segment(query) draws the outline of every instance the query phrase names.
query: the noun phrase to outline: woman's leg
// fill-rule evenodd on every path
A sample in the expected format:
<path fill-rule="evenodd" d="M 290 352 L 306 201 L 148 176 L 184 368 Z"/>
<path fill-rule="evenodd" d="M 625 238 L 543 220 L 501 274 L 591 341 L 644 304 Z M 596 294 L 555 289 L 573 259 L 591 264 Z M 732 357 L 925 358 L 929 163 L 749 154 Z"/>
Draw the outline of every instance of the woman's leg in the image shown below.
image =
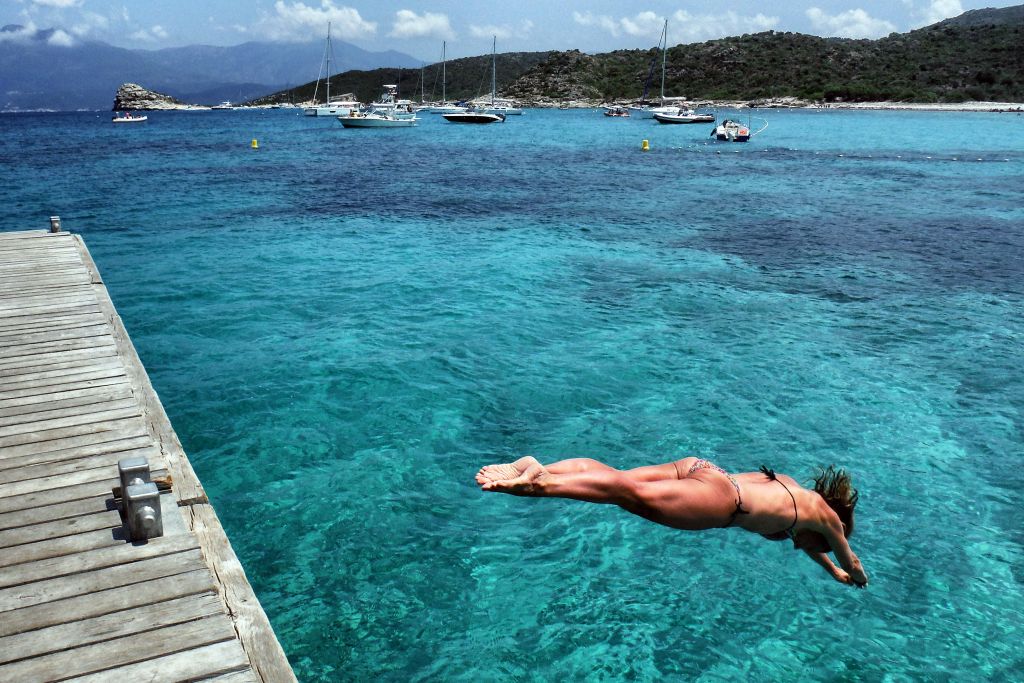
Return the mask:
<path fill-rule="evenodd" d="M 477 479 L 483 490 L 535 497 L 559 497 L 595 503 L 617 505 L 630 512 L 664 525 L 684 529 L 704 529 L 726 524 L 735 504 L 732 485 L 723 478 L 724 487 L 698 478 L 644 481 L 612 468 L 591 468 L 575 472 L 553 473 L 530 456 L 509 465 L 521 474 L 511 478 L 493 478 L 482 470 Z"/>
<path fill-rule="evenodd" d="M 645 466 L 622 471 L 626 475 L 637 481 L 653 481 L 679 479 L 684 478 L 697 458 L 689 457 L 677 461 L 649 466 Z M 619 471 L 597 460 L 590 458 L 573 458 L 556 462 L 545 466 L 546 470 L 552 474 L 564 474 L 597 471 Z M 526 459 L 522 459 L 516 462 L 522 462 Z"/>

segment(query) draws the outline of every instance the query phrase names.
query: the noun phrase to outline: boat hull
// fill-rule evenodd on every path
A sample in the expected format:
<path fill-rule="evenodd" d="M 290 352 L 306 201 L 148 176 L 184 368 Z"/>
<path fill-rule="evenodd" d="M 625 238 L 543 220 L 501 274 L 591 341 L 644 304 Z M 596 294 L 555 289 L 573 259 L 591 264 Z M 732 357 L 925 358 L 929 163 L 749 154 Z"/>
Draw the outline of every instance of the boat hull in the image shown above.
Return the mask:
<path fill-rule="evenodd" d="M 387 128 L 410 127 L 416 126 L 418 119 L 414 118 L 395 118 L 380 116 L 371 115 L 347 116 L 341 116 L 337 117 L 344 127 L 349 128 Z"/>
<path fill-rule="evenodd" d="M 329 107 L 325 106 L 309 107 L 304 110 L 304 116 L 345 116 L 350 115 L 359 109 L 359 104 L 354 106 L 350 105 L 334 106 Z"/>
<path fill-rule="evenodd" d="M 706 114 L 685 114 L 681 115 L 656 113 L 653 116 L 654 119 L 663 124 L 689 124 L 714 122 L 715 118 L 714 115 Z"/>
<path fill-rule="evenodd" d="M 112 123 L 139 123 L 144 122 L 148 120 L 148 116 L 143 116 L 139 117 L 116 117 L 112 119 Z"/>
<path fill-rule="evenodd" d="M 505 118 L 503 115 L 490 113 L 476 112 L 465 112 L 461 113 L 447 113 L 442 115 L 446 120 L 457 123 L 484 124 L 499 122 L 504 122 Z"/>

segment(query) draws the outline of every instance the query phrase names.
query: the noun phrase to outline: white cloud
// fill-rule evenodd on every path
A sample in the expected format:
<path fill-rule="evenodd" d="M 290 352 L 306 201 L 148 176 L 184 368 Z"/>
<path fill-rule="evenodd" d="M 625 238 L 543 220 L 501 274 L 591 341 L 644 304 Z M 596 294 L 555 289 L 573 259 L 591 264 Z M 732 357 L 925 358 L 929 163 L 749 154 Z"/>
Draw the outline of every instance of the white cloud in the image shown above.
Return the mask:
<path fill-rule="evenodd" d="M 780 21 L 778 17 L 765 15 L 760 13 L 752 16 L 742 16 L 733 11 L 702 15 L 692 14 L 684 10 L 680 10 L 673 14 L 669 27 L 670 31 L 670 43 L 679 42 L 671 37 L 682 34 L 682 42 L 692 42 L 766 31 L 777 27 Z"/>
<path fill-rule="evenodd" d="M 574 10 L 573 15 L 574 22 L 584 26 L 596 26 L 608 32 L 615 37 L 620 34 L 619 24 L 612 18 L 605 15 L 594 15 L 590 12 L 581 13 Z"/>
<path fill-rule="evenodd" d="M 469 30 L 471 35 L 478 38 L 495 37 L 500 40 L 505 40 L 513 38 L 524 38 L 528 37 L 533 27 L 533 22 L 529 20 L 524 20 L 516 26 L 510 25 L 470 25 Z"/>
<path fill-rule="evenodd" d="M 57 8 L 67 8 L 79 6 L 82 4 L 82 0 L 32 0 L 33 4 L 46 7 Z"/>
<path fill-rule="evenodd" d="M 685 10 L 678 10 L 671 16 L 669 26 L 669 43 L 692 42 L 772 29 L 779 24 L 779 18 L 762 14 L 747 16 L 740 15 L 733 11 L 729 11 L 712 14 L 692 14 Z M 572 17 L 576 23 L 586 26 L 595 26 L 609 32 L 612 36 L 626 35 L 656 39 L 662 30 L 664 19 L 649 11 L 643 11 L 632 17 L 624 17 L 617 19 L 604 15 L 594 15 L 589 12 L 584 13 L 574 12 Z"/>
<path fill-rule="evenodd" d="M 322 0 L 319 7 L 308 6 L 301 2 L 296 2 L 291 4 L 278 0 L 274 6 L 275 14 L 263 16 L 253 28 L 253 32 L 272 40 L 302 42 L 321 38 L 326 32 L 328 22 L 331 22 L 332 35 L 347 39 L 353 39 L 374 34 L 378 28 L 376 22 L 366 22 L 355 8 L 335 6 L 331 0 Z"/>
<path fill-rule="evenodd" d="M 932 0 L 926 7 L 916 13 L 921 17 L 922 22 L 922 26 L 929 25 L 963 14 L 964 10 L 960 0 Z"/>
<path fill-rule="evenodd" d="M 53 32 L 47 40 L 48 45 L 60 47 L 71 47 L 74 43 L 72 36 L 62 30 L 58 29 Z"/>
<path fill-rule="evenodd" d="M 155 25 L 148 29 L 141 29 L 133 33 L 129 37 L 133 40 L 139 42 L 154 43 L 169 38 L 168 32 L 161 25 Z"/>
<path fill-rule="evenodd" d="M 393 37 L 402 38 L 431 37 L 442 39 L 454 39 L 454 34 L 447 15 L 428 12 L 418 16 L 414 11 L 403 9 L 396 12 L 392 30 L 388 35 Z"/>
<path fill-rule="evenodd" d="M 875 19 L 859 8 L 846 11 L 836 15 L 829 15 L 819 8 L 812 7 L 806 10 L 806 15 L 810 20 L 815 30 L 823 33 L 828 36 L 833 36 L 851 38 L 877 38 L 893 32 L 897 29 L 892 23 L 885 20 Z"/>
<path fill-rule="evenodd" d="M 80 17 L 78 23 L 72 26 L 71 31 L 73 34 L 81 38 L 98 31 L 105 31 L 109 26 L 109 19 L 105 16 L 94 12 L 84 11 Z"/>

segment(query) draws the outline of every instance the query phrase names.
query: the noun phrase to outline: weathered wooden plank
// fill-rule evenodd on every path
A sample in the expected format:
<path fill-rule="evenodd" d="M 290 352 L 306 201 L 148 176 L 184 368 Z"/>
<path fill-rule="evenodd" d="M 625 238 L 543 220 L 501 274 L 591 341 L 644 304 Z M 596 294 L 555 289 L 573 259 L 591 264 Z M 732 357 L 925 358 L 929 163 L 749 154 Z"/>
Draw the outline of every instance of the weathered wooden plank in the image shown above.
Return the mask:
<path fill-rule="evenodd" d="M 184 596 L 205 593 L 216 593 L 216 586 L 209 570 L 205 567 L 166 577 L 151 579 L 128 590 L 121 586 L 73 597 L 4 612 L 0 616 L 0 637 L 21 633 L 59 624 L 100 616 L 154 602 L 160 602 Z"/>
<path fill-rule="evenodd" d="M 78 293 L 73 292 L 59 297 L 27 297 L 13 300 L 0 300 L 0 316 L 9 315 L 17 315 L 19 311 L 32 311 L 39 312 L 39 310 L 54 308 L 66 308 L 91 304 L 96 300 L 92 292 Z"/>
<path fill-rule="evenodd" d="M 32 583 L 0 588 L 0 612 L 36 605 L 119 586 L 124 586 L 198 569 L 205 568 L 200 551 L 196 549 L 187 551 L 143 559 L 136 562 L 105 567 L 101 569 Z"/>
<path fill-rule="evenodd" d="M 0 556 L 0 567 L 4 567 L 54 558 L 110 547 L 117 547 L 125 544 L 124 535 L 122 529 L 102 529 L 35 543 L 26 544 L 7 549 Z"/>
<path fill-rule="evenodd" d="M 110 345 L 99 345 L 73 351 L 53 352 L 48 351 L 20 356 L 9 360 L 5 360 L 0 368 L 0 376 L 9 377 L 48 369 L 71 368 L 84 365 L 93 360 L 109 357 L 117 354 L 117 348 Z"/>
<path fill-rule="evenodd" d="M 49 407 L 41 405 L 35 412 L 24 412 L 0 418 L 0 430 L 7 429 L 15 430 L 19 428 L 28 429 L 35 425 L 60 419 L 107 412 L 127 408 L 138 404 L 134 397 L 129 396 L 115 399 L 111 398 L 105 401 L 74 406 L 68 406 L 58 409 L 42 409 Z"/>
<path fill-rule="evenodd" d="M 235 636 L 228 619 L 221 617 L 207 617 L 201 619 L 115 639 L 0 666 L 0 679 L 14 681 L 61 680 L 112 669 L 116 667 L 142 662 L 159 657 L 224 641 L 229 641 Z M 52 677 L 58 671 L 56 680 Z"/>
<path fill-rule="evenodd" d="M 182 509 L 187 525 L 199 538 L 206 557 L 217 570 L 222 596 L 234 621 L 239 637 L 256 673 L 265 681 L 296 681 L 295 677 L 265 613 L 250 585 L 213 508 L 209 505 L 194 504 Z"/>
<path fill-rule="evenodd" d="M 28 297 L 55 299 L 68 292 L 90 291 L 92 283 L 84 273 L 77 273 L 58 277 L 44 278 L 36 276 L 27 279 L 19 286 L 13 283 L 5 284 L 0 281 L 0 301 L 4 302 L 22 300 Z"/>
<path fill-rule="evenodd" d="M 255 673 L 250 669 L 246 669 L 239 671 L 220 675 L 210 678 L 204 678 L 203 683 L 262 683 Z"/>
<path fill-rule="evenodd" d="M 55 343 L 63 340 L 102 336 L 108 335 L 109 329 L 108 324 L 102 322 L 89 326 L 66 326 L 58 330 L 50 330 L 39 332 L 32 332 L 26 331 L 17 336 L 0 338 L 0 344 L 4 345 L 44 343 Z"/>
<path fill-rule="evenodd" d="M 126 382 L 122 384 L 96 388 L 78 392 L 66 392 L 63 397 L 47 400 L 28 401 L 24 403 L 0 407 L 0 425 L 6 424 L 8 420 L 13 420 L 22 415 L 39 414 L 55 411 L 69 411 L 94 404 L 122 400 L 133 396 L 131 386 Z M 59 392 L 50 396 L 63 396 Z"/>
<path fill-rule="evenodd" d="M 91 362 L 116 356 L 116 348 L 112 346 L 101 346 L 69 352 L 44 353 L 27 356 L 23 356 L 0 367 L 0 376 L 9 377 L 36 371 L 81 367 Z"/>
<path fill-rule="evenodd" d="M 109 457 L 112 462 L 124 457 L 132 457 L 138 454 L 152 459 L 156 462 L 162 461 L 162 455 L 154 448 L 152 439 L 146 433 L 139 436 L 92 443 L 74 448 L 54 450 L 14 457 L 0 457 L 0 476 L 6 476 L 4 472 L 23 468 L 28 469 L 41 465 L 65 463 L 73 463 L 79 460 L 104 455 Z"/>
<path fill-rule="evenodd" d="M 114 477 L 106 477 L 98 475 L 96 479 L 72 484 L 65 484 L 62 477 L 59 481 L 51 482 L 49 486 L 37 487 L 22 494 L 0 497 L 0 514 L 10 513 L 60 504 L 97 496 L 110 495 L 113 488 L 119 484 L 118 480 Z M 167 472 L 159 470 L 159 476 L 164 476 Z M 158 476 L 157 471 L 153 471 L 152 476 Z"/>
<path fill-rule="evenodd" d="M 141 410 L 135 405 L 127 407 L 80 415 L 72 415 L 44 420 L 24 425 L 18 424 L 0 428 L 0 447 L 19 444 L 28 441 L 37 442 L 46 438 L 46 432 L 58 431 L 64 428 L 79 426 L 85 424 L 105 423 L 111 421 L 141 415 Z"/>
<path fill-rule="evenodd" d="M 0 513 L 0 530 L 17 528 L 34 524 L 90 514 L 97 510 L 101 510 L 113 505 L 113 500 L 109 492 L 104 495 L 59 503 L 52 505 L 5 513 Z"/>
<path fill-rule="evenodd" d="M 121 384 L 128 382 L 127 376 L 116 376 L 105 378 L 70 382 L 66 384 L 3 392 L 0 396 L 0 407 L 4 407 L 48 400 L 57 394 L 65 396 L 71 392 L 81 391 Z"/>
<path fill-rule="evenodd" d="M 137 436 L 141 434 L 149 434 L 145 426 L 137 417 L 133 417 L 97 425 L 81 425 L 63 430 L 59 430 L 60 434 L 50 435 L 47 440 L 9 446 L 0 452 L 2 458 L 6 458 L 54 452 L 87 445 L 103 443 Z"/>
<path fill-rule="evenodd" d="M 98 308 L 94 311 L 90 311 L 61 315 L 47 315 L 29 316 L 16 319 L 6 318 L 0 319 L 0 336 L 6 336 L 15 334 L 20 331 L 38 329 L 59 328 L 65 325 L 75 325 L 85 322 L 98 323 L 106 321 L 99 313 Z"/>
<path fill-rule="evenodd" d="M 161 455 L 155 447 L 151 445 L 139 448 L 123 451 L 105 452 L 91 456 L 73 457 L 63 460 L 40 463 L 4 470 L 0 469 L 0 484 L 18 481 L 25 481 L 103 467 L 116 468 L 119 460 L 123 458 L 136 457 L 145 457 L 151 461 L 157 460 Z"/>
<path fill-rule="evenodd" d="M 19 358 L 25 356 L 36 355 L 41 352 L 52 351 L 67 351 L 105 346 L 109 343 L 107 337 L 102 335 L 91 337 L 85 337 L 76 339 L 60 340 L 52 343 L 48 342 L 41 342 L 14 346 L 0 347 L 0 357 L 7 359 Z"/>
<path fill-rule="evenodd" d="M 17 377 L 0 390 L 0 396 L 15 395 L 24 389 L 37 390 L 48 387 L 58 387 L 75 384 L 82 381 L 127 375 L 124 369 L 120 364 L 106 362 L 103 366 L 96 368 L 84 368 L 80 370 L 70 371 L 63 377 L 59 376 L 47 379 L 41 379 L 34 381 L 19 381 Z"/>
<path fill-rule="evenodd" d="M 60 384 L 62 379 L 72 381 L 79 375 L 97 371 L 120 370 L 123 366 L 119 358 L 113 355 L 104 357 L 90 359 L 65 367 L 56 369 L 50 368 L 25 368 L 4 372 L 0 376 L 0 394 L 9 388 L 16 389 L 34 385 L 42 386 Z"/>
<path fill-rule="evenodd" d="M 34 631 L 4 637 L 0 637 L 0 664 L 27 659 L 164 627 L 213 616 L 224 616 L 223 606 L 215 594 L 199 594 L 139 606 L 133 609 L 48 627 Z"/>
<path fill-rule="evenodd" d="M 248 664 L 243 651 L 236 641 L 221 642 L 167 655 L 125 666 L 106 670 L 85 676 L 69 679 L 68 683 L 108 683 L 112 680 L 125 681 L 215 681 L 219 683 L 244 683 L 257 680 L 247 668 Z"/>
<path fill-rule="evenodd" d="M 5 556 L 17 552 L 15 546 L 35 543 L 97 530 L 120 528 L 122 524 L 120 514 L 115 511 L 104 511 L 99 513 L 42 523 L 0 531 L 0 548 Z"/>
<path fill-rule="evenodd" d="M 26 481 L 13 482 L 0 485 L 0 502 L 7 497 L 19 496 L 52 488 L 62 488 L 93 481 L 102 481 L 111 482 L 110 487 L 117 485 L 118 479 L 116 469 L 106 468 L 97 468 L 64 474 L 53 477 L 44 477 Z M 151 465 L 161 468 L 165 466 L 163 462 L 151 463 Z"/>

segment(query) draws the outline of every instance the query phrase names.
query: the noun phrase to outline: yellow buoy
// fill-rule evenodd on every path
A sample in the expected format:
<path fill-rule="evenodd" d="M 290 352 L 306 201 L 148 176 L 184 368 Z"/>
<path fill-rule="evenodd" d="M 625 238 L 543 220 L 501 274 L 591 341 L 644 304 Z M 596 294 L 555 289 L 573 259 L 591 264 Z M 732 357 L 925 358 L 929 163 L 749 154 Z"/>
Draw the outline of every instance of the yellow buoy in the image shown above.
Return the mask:
<path fill-rule="evenodd" d="M 259 149 L 259 147 L 258 142 L 256 138 L 253 138 L 251 142 L 251 148 L 254 149 Z"/>
<path fill-rule="evenodd" d="M 643 139 L 641 145 L 641 150 L 644 151 L 649 151 L 650 147 L 649 145 L 649 141 L 647 139 Z"/>

